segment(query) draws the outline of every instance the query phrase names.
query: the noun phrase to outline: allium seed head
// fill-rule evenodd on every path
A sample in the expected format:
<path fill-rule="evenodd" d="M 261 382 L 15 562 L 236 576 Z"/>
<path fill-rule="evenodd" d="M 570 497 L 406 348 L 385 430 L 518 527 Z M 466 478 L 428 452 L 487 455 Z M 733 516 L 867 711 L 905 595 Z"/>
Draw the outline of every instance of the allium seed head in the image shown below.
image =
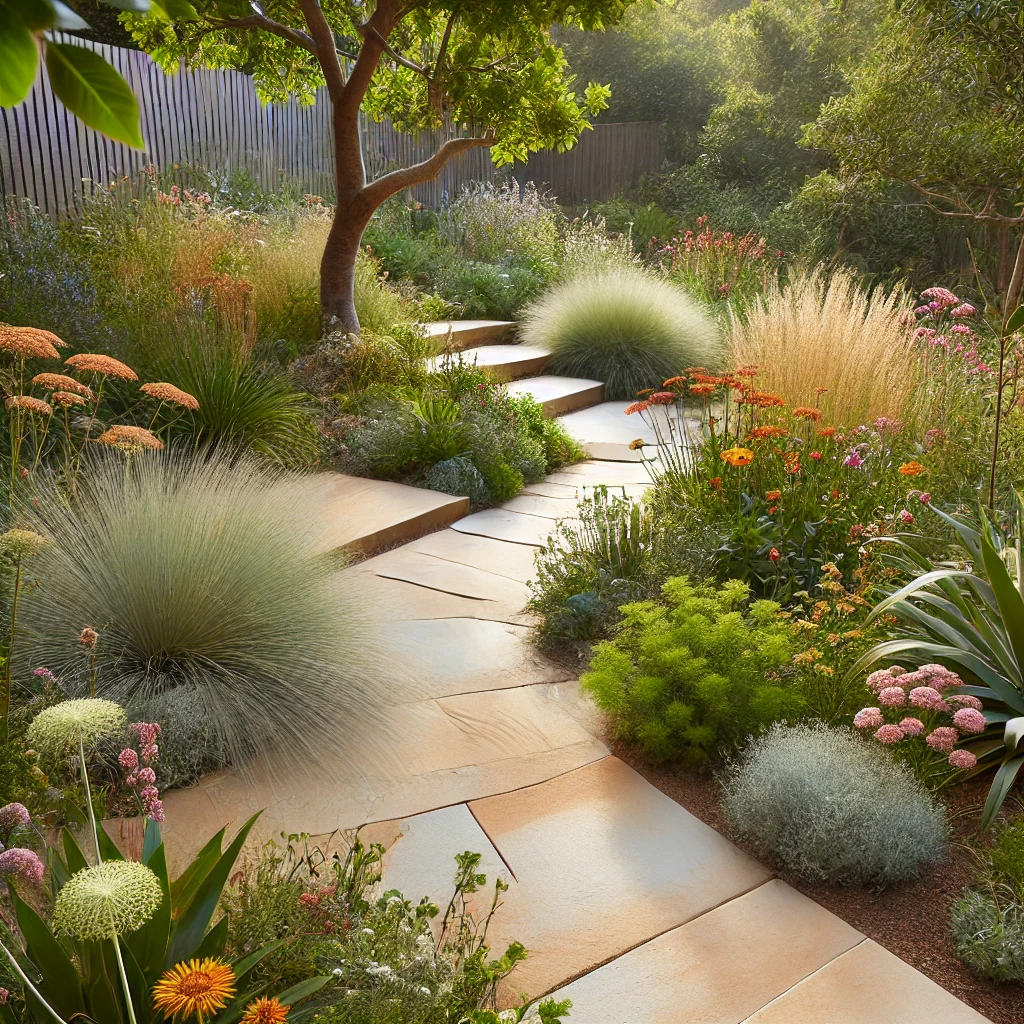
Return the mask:
<path fill-rule="evenodd" d="M 113 701 L 95 698 L 68 700 L 43 710 L 38 714 L 29 727 L 25 738 L 30 746 L 59 755 L 71 747 L 83 746 L 91 747 L 100 739 L 120 732 L 124 729 L 126 718 L 123 708 Z"/>
<path fill-rule="evenodd" d="M 159 881 L 152 870 L 140 863 L 132 861 L 108 861 L 93 867 L 89 867 L 76 872 L 58 893 L 54 911 L 54 924 L 57 929 L 84 941 L 111 939 L 134 932 L 150 919 L 165 897 Z"/>

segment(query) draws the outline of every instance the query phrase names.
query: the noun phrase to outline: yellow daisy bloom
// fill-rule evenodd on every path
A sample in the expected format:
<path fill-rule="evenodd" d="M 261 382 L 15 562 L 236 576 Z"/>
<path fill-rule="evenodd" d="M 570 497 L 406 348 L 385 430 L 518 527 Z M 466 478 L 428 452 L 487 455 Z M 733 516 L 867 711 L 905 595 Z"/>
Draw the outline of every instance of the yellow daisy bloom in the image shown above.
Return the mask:
<path fill-rule="evenodd" d="M 739 447 L 733 447 L 722 452 L 720 458 L 733 467 L 747 466 L 754 461 L 754 452 L 750 449 Z"/>
<path fill-rule="evenodd" d="M 231 967 L 220 959 L 207 958 L 201 961 L 196 959 L 180 963 L 165 973 L 154 987 L 152 993 L 154 1006 L 164 1013 L 165 1019 L 186 1020 L 193 1017 L 201 1024 L 225 1006 L 235 994 L 235 976 Z"/>
<path fill-rule="evenodd" d="M 247 1006 L 245 1014 L 241 1020 L 241 1024 L 285 1024 L 290 1006 L 281 1004 L 277 998 L 269 998 L 261 997 Z"/>

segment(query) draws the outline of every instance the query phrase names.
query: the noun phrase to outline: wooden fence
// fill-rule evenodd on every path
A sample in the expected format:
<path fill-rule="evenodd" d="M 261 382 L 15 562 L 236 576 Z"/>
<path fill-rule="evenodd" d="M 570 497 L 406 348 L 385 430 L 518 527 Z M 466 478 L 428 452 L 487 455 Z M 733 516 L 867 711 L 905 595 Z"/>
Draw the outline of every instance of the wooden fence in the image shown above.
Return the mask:
<path fill-rule="evenodd" d="M 199 69 L 166 76 L 144 52 L 75 40 L 103 54 L 125 77 L 140 101 L 145 152 L 138 152 L 87 129 L 62 107 L 42 74 L 24 103 L 12 109 L 0 109 L 0 185 L 3 195 L 25 197 L 46 212 L 56 216 L 76 209 L 94 183 L 107 183 L 146 167 L 197 166 L 223 175 L 244 169 L 268 190 L 285 179 L 299 183 L 304 190 L 331 198 L 333 191 L 333 154 L 330 142 L 330 103 L 323 89 L 313 105 L 304 107 L 294 101 L 265 107 L 259 103 L 251 77 L 234 71 Z M 574 149 L 565 154 L 539 153 L 510 171 L 520 182 L 537 181 L 567 203 L 602 199 L 633 184 L 641 175 L 658 170 L 662 162 L 658 123 L 603 124 L 584 134 Z M 429 156 L 440 145 L 441 132 L 402 135 L 387 123 L 363 122 L 364 160 L 370 177 Z M 414 188 L 414 199 L 435 208 L 470 182 L 493 179 L 496 173 L 486 149 L 479 147 L 449 162 L 436 180 Z"/>

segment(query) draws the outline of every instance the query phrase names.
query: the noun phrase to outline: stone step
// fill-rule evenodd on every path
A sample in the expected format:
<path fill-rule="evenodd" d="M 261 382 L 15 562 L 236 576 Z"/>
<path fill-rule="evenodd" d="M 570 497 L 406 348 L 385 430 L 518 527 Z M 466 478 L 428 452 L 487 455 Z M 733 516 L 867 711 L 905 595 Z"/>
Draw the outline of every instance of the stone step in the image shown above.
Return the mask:
<path fill-rule="evenodd" d="M 632 403 L 625 401 L 609 401 L 561 416 L 561 423 L 594 460 L 637 462 L 658 458 L 657 433 L 639 414 L 625 415 L 625 411 Z M 674 436 L 682 441 L 699 436 L 701 428 L 699 419 L 691 416 L 681 423 L 674 407 L 661 407 L 652 413 L 658 417 L 664 437 Z M 645 448 L 633 450 L 629 444 L 637 440 L 645 442 Z M 669 429 L 669 417 L 675 427 L 674 434 Z"/>
<path fill-rule="evenodd" d="M 432 370 L 439 369 L 461 356 L 464 362 L 470 363 L 488 371 L 495 380 L 510 381 L 541 373 L 552 357 L 547 349 L 537 346 L 523 345 L 493 344 L 440 355 L 428 360 L 428 367 Z"/>
<path fill-rule="evenodd" d="M 544 414 L 549 419 L 602 402 L 604 395 L 604 384 L 598 381 L 549 375 L 545 375 L 514 381 L 508 385 L 508 391 L 512 394 L 529 394 L 542 406 Z"/>
<path fill-rule="evenodd" d="M 497 344 L 505 340 L 516 323 L 511 321 L 478 320 L 432 322 L 424 325 L 428 337 L 444 342 L 450 350 L 459 350 L 481 345 Z"/>
<path fill-rule="evenodd" d="M 402 541 L 410 540 L 449 525 L 469 513 L 469 499 L 393 482 L 376 480 L 330 472 L 316 474 L 296 484 L 312 492 L 318 500 L 322 515 L 320 546 L 325 552 L 341 550 L 370 555 Z"/>

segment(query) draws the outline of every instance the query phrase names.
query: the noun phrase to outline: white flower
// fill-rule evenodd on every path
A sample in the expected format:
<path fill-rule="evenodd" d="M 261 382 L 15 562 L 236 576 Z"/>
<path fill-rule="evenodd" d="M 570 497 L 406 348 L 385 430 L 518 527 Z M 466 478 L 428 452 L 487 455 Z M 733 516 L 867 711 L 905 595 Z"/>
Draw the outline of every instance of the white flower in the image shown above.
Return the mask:
<path fill-rule="evenodd" d="M 361 931 L 361 933 L 372 937 L 376 936 L 374 930 L 368 927 L 364 927 Z"/>
<path fill-rule="evenodd" d="M 422 995 L 429 997 L 431 994 L 431 990 L 425 986 L 421 986 L 419 990 Z"/>

